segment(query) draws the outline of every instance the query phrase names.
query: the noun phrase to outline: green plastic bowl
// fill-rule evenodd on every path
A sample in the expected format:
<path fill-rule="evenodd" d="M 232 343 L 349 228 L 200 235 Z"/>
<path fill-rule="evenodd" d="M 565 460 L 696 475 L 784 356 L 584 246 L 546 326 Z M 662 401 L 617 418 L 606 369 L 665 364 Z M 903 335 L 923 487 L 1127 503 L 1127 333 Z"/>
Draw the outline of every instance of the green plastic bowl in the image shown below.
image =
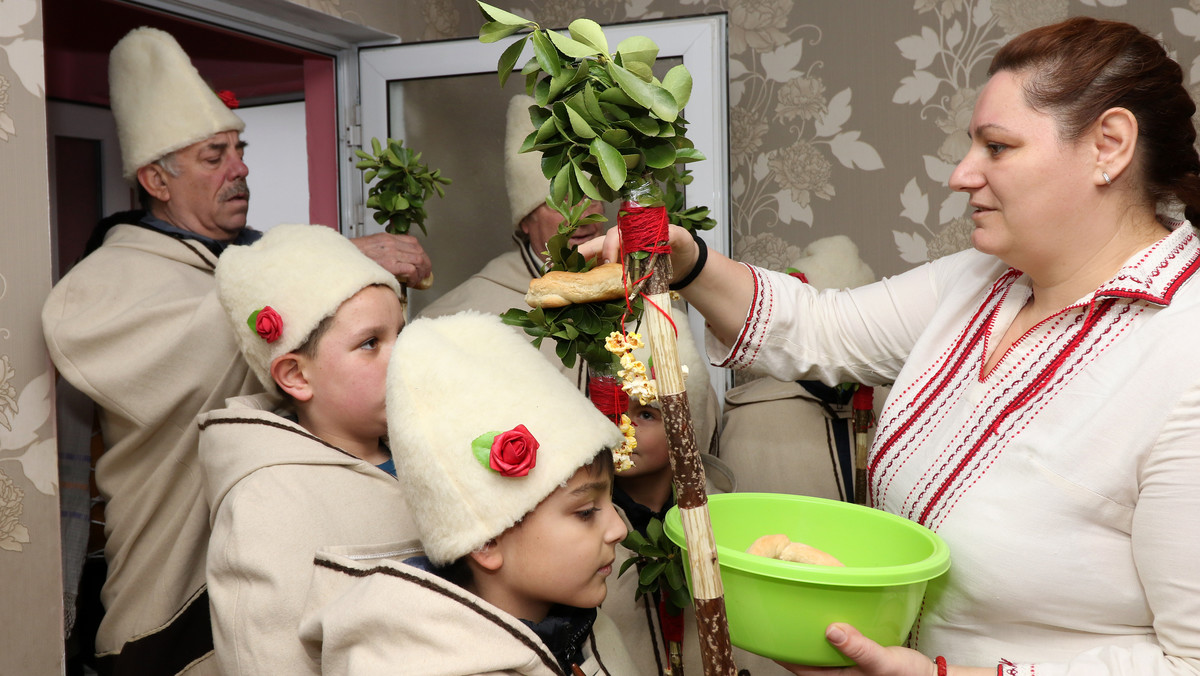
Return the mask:
<path fill-rule="evenodd" d="M 847 622 L 882 645 L 901 645 L 917 616 L 928 581 L 944 573 L 950 566 L 948 547 L 938 535 L 913 521 L 864 506 L 813 497 L 763 493 L 733 493 L 708 496 L 708 504 L 723 586 L 732 645 L 776 660 L 815 666 L 842 666 L 852 663 L 826 641 L 824 631 L 831 622 Z M 830 553 L 845 564 L 844 568 L 784 562 L 744 552 L 760 536 L 777 533 Z M 674 506 L 665 517 L 665 532 L 672 541 L 687 551 L 678 508 Z"/>

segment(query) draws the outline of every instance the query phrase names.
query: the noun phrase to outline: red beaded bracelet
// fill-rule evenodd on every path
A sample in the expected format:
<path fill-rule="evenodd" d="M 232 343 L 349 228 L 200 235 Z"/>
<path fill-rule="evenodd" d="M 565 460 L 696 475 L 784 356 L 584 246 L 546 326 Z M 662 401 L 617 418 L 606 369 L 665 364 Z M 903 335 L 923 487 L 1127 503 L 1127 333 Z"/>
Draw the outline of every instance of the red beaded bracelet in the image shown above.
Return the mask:
<path fill-rule="evenodd" d="M 935 662 L 937 670 L 937 676 L 947 676 L 947 672 L 948 668 L 945 658 L 941 656 L 937 656 L 935 659 Z"/>

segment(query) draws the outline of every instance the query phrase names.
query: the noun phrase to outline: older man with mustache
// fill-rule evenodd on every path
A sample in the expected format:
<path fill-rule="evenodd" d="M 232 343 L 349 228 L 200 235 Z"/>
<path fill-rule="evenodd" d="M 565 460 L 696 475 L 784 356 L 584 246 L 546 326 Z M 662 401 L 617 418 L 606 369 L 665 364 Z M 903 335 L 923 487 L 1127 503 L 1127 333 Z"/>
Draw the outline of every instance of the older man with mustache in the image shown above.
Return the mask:
<path fill-rule="evenodd" d="M 95 471 L 97 487 L 106 501 L 107 576 L 101 597 L 106 611 L 95 640 L 101 673 L 147 675 L 216 673 L 205 583 L 205 560 L 209 533 L 208 510 L 201 492 L 196 415 L 224 406 L 225 398 L 262 391 L 262 386 L 244 362 L 217 297 L 213 273 L 219 256 L 227 246 L 253 242 L 261 233 L 246 227 L 249 193 L 241 132 L 245 125 L 205 83 L 177 42 L 165 32 L 139 27 L 116 44 L 110 56 L 110 98 L 119 133 L 125 177 L 137 185 L 144 209 L 110 216 L 94 231 L 88 254 L 52 289 L 43 310 L 43 327 L 51 357 L 63 378 L 96 403 L 105 449 Z M 354 242 L 392 274 L 418 281 L 430 273 L 430 260 L 411 236 L 379 235 Z"/>

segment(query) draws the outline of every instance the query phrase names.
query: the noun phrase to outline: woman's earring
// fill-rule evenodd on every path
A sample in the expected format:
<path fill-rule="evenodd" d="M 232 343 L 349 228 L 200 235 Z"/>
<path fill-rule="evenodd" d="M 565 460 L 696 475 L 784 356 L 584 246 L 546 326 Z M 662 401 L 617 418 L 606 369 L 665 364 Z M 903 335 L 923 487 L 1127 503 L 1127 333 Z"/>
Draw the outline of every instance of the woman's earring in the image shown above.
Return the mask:
<path fill-rule="evenodd" d="M 1102 176 L 1106 183 L 1106 185 L 1111 185 L 1112 181 L 1110 177 L 1107 173 L 1106 171 L 1102 171 Z"/>

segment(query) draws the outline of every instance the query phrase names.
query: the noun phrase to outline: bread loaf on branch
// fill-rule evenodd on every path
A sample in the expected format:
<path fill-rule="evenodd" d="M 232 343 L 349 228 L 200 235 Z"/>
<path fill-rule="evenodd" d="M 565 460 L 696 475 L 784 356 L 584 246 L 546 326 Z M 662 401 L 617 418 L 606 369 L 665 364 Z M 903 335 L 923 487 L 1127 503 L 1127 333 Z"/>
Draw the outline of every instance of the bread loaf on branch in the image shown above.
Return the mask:
<path fill-rule="evenodd" d="M 530 307 L 558 308 L 573 304 L 614 300 L 623 297 L 625 292 L 622 277 L 622 265 L 618 263 L 608 263 L 581 273 L 554 271 L 546 273 L 543 277 L 531 280 L 529 290 L 524 298 Z"/>

